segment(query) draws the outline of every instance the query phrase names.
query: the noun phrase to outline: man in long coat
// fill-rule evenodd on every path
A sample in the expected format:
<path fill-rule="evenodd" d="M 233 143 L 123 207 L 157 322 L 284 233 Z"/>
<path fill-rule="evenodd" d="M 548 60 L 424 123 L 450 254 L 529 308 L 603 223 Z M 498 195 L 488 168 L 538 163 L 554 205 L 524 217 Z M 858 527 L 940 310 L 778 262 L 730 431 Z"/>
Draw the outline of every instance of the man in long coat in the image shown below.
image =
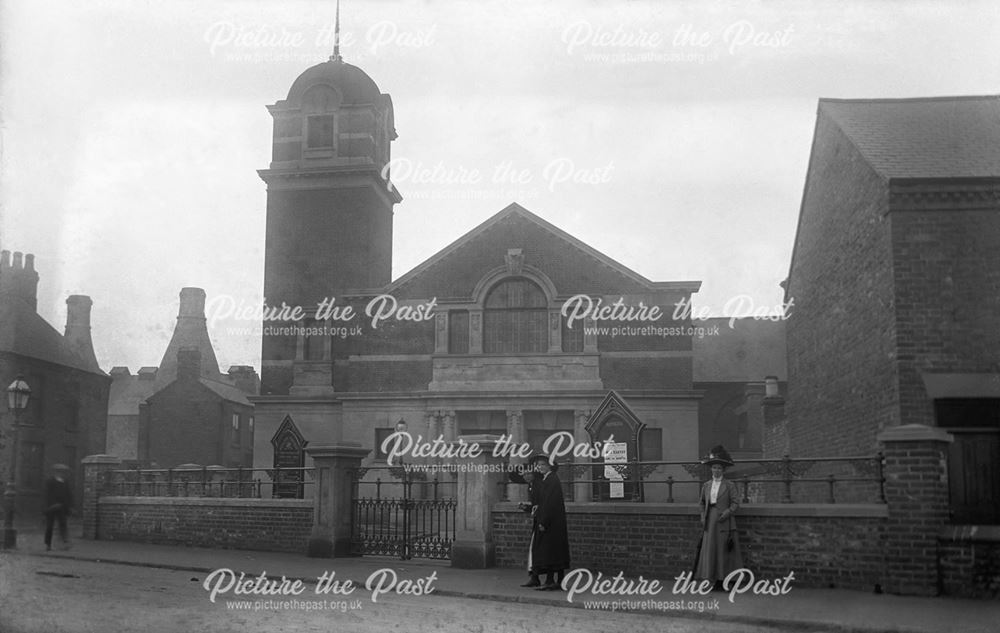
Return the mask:
<path fill-rule="evenodd" d="M 51 550 L 54 523 L 58 525 L 60 537 L 65 548 L 69 547 L 67 524 L 67 517 L 71 512 L 73 504 L 72 488 L 68 480 L 69 468 L 62 464 L 54 464 L 53 473 L 45 482 L 44 511 L 46 518 L 46 526 L 44 540 L 47 550 Z"/>
<path fill-rule="evenodd" d="M 546 573 L 546 582 L 536 590 L 555 591 L 560 589 L 566 571 L 570 566 L 570 556 L 565 506 L 561 483 L 556 472 L 558 464 L 544 455 L 538 455 L 532 461 L 534 468 L 540 475 L 540 480 L 534 484 L 538 487 L 537 494 L 538 508 L 535 516 L 532 546 L 532 566 L 537 574 Z"/>

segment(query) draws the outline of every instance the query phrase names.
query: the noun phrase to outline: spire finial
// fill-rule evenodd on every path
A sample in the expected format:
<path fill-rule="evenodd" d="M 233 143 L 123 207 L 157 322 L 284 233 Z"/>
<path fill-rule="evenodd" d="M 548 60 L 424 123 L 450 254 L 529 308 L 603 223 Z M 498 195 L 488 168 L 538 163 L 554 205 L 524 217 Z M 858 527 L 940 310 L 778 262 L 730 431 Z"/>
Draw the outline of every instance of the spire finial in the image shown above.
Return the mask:
<path fill-rule="evenodd" d="M 334 50 L 333 55 L 328 59 L 331 61 L 342 62 L 343 60 L 340 54 L 340 28 L 339 9 L 340 1 L 337 0 L 336 7 L 336 15 L 334 39 Z"/>

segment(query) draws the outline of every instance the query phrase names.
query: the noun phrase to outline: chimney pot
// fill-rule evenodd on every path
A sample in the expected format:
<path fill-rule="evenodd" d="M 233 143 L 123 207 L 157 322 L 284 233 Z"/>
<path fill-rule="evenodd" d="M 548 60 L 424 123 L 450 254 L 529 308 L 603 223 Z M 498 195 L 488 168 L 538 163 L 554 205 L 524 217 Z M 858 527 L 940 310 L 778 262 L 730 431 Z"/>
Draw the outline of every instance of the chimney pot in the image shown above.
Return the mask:
<path fill-rule="evenodd" d="M 10 267 L 11 263 L 10 261 L 11 257 L 11 252 L 8 250 L 2 250 L 0 253 L 0 266 L 5 267 Z"/>
<path fill-rule="evenodd" d="M 23 266 L 22 262 L 23 254 L 22 252 L 15 252 L 13 255 L 13 260 L 12 264 L 13 268 L 17 269 L 21 269 Z"/>
<path fill-rule="evenodd" d="M 206 294 L 204 290 L 200 288 L 188 287 L 182 289 L 180 293 L 180 305 L 178 318 L 191 317 L 205 319 L 205 310 Z"/>

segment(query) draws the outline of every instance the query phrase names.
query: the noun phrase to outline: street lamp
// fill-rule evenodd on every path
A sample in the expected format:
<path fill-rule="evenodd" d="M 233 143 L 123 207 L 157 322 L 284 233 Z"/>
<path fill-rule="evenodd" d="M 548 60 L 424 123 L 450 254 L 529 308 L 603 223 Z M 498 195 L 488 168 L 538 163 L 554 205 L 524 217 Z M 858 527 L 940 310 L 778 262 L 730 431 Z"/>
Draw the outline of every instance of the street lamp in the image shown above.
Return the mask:
<path fill-rule="evenodd" d="M 19 449 L 19 437 L 20 415 L 27 406 L 31 394 L 31 390 L 21 374 L 7 387 L 8 408 L 13 414 L 12 428 L 13 432 L 9 469 L 4 496 L 4 508 L 5 512 L 2 545 L 4 549 L 11 549 L 16 547 L 17 541 L 17 533 L 14 525 L 15 507 L 17 492 L 17 461 Z"/>

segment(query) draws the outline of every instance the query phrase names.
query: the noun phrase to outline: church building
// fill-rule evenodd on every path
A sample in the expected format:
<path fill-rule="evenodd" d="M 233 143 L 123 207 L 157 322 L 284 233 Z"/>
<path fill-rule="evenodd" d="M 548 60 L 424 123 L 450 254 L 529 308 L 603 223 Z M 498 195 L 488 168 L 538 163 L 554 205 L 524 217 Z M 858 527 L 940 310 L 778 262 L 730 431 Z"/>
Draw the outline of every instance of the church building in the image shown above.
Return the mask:
<path fill-rule="evenodd" d="M 259 174 L 268 186 L 264 294 L 268 306 L 303 306 L 309 317 L 296 322 L 264 320 L 260 396 L 255 399 L 255 468 L 306 465 L 304 445 L 350 442 L 372 449 L 367 464 L 385 461 L 379 445 L 402 421 L 413 436 L 450 439 L 469 434 L 505 434 L 540 451 L 547 437 L 563 430 L 577 442 L 613 439 L 627 443 L 630 461 L 694 460 L 712 443 L 724 442 L 743 456 L 760 455 L 760 417 L 750 410 L 763 397 L 765 376 L 785 381 L 783 323 L 725 322 L 710 336 L 711 323 L 672 318 L 676 304 L 690 301 L 701 281 L 651 281 L 515 203 L 509 205 L 404 275 L 392 280 L 393 209 L 402 199 L 389 174 L 390 144 L 396 137 L 392 101 L 365 72 L 335 56 L 306 70 L 293 83 L 286 98 L 268 107 L 274 121 L 272 163 Z"/>

